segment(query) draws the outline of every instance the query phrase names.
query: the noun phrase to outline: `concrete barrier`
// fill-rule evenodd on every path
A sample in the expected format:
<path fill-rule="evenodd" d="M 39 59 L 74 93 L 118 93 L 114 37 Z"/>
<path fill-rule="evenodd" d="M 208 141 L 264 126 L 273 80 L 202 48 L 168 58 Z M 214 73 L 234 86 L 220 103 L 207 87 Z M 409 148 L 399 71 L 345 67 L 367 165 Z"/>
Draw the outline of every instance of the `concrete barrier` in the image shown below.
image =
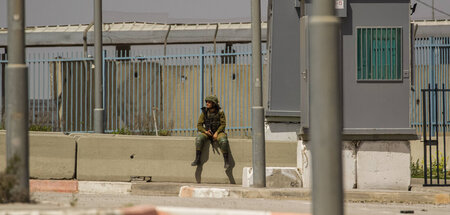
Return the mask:
<path fill-rule="evenodd" d="M 410 148 L 409 141 L 400 141 L 393 140 L 389 141 L 343 141 L 342 159 L 343 165 L 343 187 L 345 190 L 358 189 L 381 189 L 408 190 L 411 178 L 410 171 Z M 301 171 L 303 182 L 303 187 L 308 188 L 312 187 L 311 178 L 312 171 L 311 164 L 311 155 L 309 142 L 305 141 L 299 141 L 298 153 L 300 158 L 298 160 L 298 167 Z"/>
<path fill-rule="evenodd" d="M 69 136 L 61 133 L 49 132 L 30 132 L 29 135 L 30 157 L 30 177 L 40 179 L 72 179 L 75 175 L 75 159 L 76 145 L 74 137 Z M 6 131 L 0 131 L 0 171 L 3 171 L 6 167 Z"/>
<path fill-rule="evenodd" d="M 131 176 L 151 176 L 154 182 L 192 182 L 221 183 L 241 183 L 243 167 L 252 165 L 252 153 L 251 140 L 245 139 L 230 139 L 231 156 L 233 168 L 226 171 L 223 167 L 223 155 L 213 154 L 209 144 L 205 144 L 205 151 L 209 153 L 202 153 L 202 161 L 208 161 L 199 167 L 190 166 L 195 154 L 194 138 L 188 137 L 161 137 L 114 135 L 79 135 L 78 142 L 77 176 L 78 180 L 102 181 L 130 181 Z M 266 158 L 267 166 L 296 167 L 296 142 L 267 141 L 266 146 Z"/>
<path fill-rule="evenodd" d="M 370 142 L 366 141 L 361 143 L 358 150 L 357 157 L 357 187 L 363 189 L 383 189 L 406 190 L 409 188 L 411 180 L 410 163 L 411 159 L 410 154 L 410 146 L 409 141 L 376 141 Z"/>

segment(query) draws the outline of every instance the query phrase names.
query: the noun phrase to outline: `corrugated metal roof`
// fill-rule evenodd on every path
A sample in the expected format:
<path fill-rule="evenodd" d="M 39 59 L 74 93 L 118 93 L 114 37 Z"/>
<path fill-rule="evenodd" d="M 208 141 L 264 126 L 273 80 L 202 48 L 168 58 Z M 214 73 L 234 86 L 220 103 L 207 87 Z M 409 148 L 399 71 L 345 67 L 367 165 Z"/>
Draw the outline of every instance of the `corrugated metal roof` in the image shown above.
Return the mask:
<path fill-rule="evenodd" d="M 170 28 L 167 40 L 167 43 L 208 43 L 213 42 L 217 31 L 216 42 L 251 42 L 251 23 L 222 23 L 200 24 L 167 24 L 134 22 L 125 22 L 123 23 L 105 23 L 103 27 L 103 37 L 104 45 L 128 44 L 132 45 L 155 44 L 163 44 Z M 51 46 L 76 46 L 83 45 L 83 33 L 89 24 L 82 24 L 78 25 L 40 26 L 26 27 L 26 43 L 28 47 Z M 7 46 L 7 29 L 0 27 L 0 46 Z M 88 32 L 88 44 L 94 43 L 94 31 L 95 25 Z M 267 23 L 262 23 L 262 40 L 266 41 Z"/>

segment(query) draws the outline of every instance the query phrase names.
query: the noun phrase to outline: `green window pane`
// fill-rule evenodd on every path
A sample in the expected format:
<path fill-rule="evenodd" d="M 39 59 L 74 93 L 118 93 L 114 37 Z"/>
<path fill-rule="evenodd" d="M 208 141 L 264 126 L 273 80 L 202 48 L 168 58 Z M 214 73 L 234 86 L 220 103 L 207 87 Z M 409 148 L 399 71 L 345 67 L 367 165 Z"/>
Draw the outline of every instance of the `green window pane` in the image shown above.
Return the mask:
<path fill-rule="evenodd" d="M 401 79 L 401 46 L 402 48 L 401 39 L 401 28 L 357 28 L 357 55 L 356 59 L 357 65 L 357 80 L 397 80 Z"/>
<path fill-rule="evenodd" d="M 360 80 L 362 75 L 362 69 L 363 65 L 362 58 L 362 54 L 363 50 L 362 45 L 362 38 L 361 33 L 362 35 L 362 29 L 357 29 L 357 72 L 357 79 Z"/>

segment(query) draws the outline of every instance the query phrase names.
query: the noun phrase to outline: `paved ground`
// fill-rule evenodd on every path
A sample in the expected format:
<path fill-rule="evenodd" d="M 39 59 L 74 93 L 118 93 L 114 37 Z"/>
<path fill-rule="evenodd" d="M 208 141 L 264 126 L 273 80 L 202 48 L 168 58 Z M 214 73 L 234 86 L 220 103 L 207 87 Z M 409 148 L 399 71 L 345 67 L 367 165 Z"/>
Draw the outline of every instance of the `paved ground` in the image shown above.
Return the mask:
<path fill-rule="evenodd" d="M 25 205 L 23 204 L 14 204 L 0 205 L 0 211 L 5 210 L 32 210 L 36 209 L 40 210 L 59 209 L 104 208 L 115 208 L 126 207 L 135 205 L 148 204 L 156 206 L 164 206 L 185 207 L 208 208 L 241 209 L 254 210 L 262 210 L 280 212 L 287 212 L 310 213 L 311 205 L 310 201 L 288 200 L 247 199 L 213 199 L 203 198 L 201 199 L 195 198 L 163 197 L 155 196 L 121 195 L 101 194 L 76 194 L 54 193 L 33 193 L 33 199 L 38 203 Z M 351 215 L 357 215 L 402 214 L 401 211 L 414 211 L 414 214 L 446 215 L 450 214 L 450 205 L 428 205 L 386 204 L 364 203 L 345 203 L 346 214 Z"/>

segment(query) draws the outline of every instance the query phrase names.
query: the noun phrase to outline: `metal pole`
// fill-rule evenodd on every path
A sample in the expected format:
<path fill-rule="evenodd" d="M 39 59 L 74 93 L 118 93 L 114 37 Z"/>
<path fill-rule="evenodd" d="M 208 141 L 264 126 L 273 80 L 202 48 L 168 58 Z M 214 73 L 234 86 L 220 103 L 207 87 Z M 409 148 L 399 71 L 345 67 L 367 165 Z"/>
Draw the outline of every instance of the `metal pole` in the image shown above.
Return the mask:
<path fill-rule="evenodd" d="M 25 5 L 24 0 L 8 0 L 8 49 L 9 53 L 6 77 L 6 120 L 6 139 L 7 165 L 10 167 L 17 167 L 12 171 L 17 177 L 17 183 L 13 189 L 14 195 L 19 195 L 23 197 L 17 200 L 25 202 L 29 202 L 29 151 L 28 128 L 28 75 L 27 66 L 25 63 Z"/>
<path fill-rule="evenodd" d="M 432 0 L 432 20 L 435 20 L 435 2 L 436 1 Z"/>
<path fill-rule="evenodd" d="M 252 106 L 252 150 L 253 180 L 253 187 L 266 187 L 265 160 L 265 145 L 264 122 L 264 109 L 262 105 L 262 83 L 261 76 L 262 78 L 261 61 L 261 29 L 260 0 L 251 0 L 252 40 L 252 83 L 253 87 Z"/>
<path fill-rule="evenodd" d="M 204 51 L 204 47 L 202 46 L 200 50 L 200 55 L 201 53 L 200 60 L 200 88 L 199 86 L 200 94 L 200 99 L 199 103 L 202 108 L 204 103 L 203 100 L 204 98 L 205 100 L 204 91 L 204 65 L 205 67 L 204 59 L 205 61 L 204 56 L 205 52 Z"/>
<path fill-rule="evenodd" d="M 311 38 L 311 100 L 311 121 L 312 185 L 313 215 L 326 215 L 330 214 L 339 215 L 343 215 L 343 190 L 342 167 L 342 160 L 341 156 L 342 150 L 341 134 L 342 130 L 342 107 L 340 75 L 339 51 L 340 33 L 339 35 L 340 21 L 335 15 L 335 1 L 327 0 L 313 0 L 312 16 L 310 20 Z"/>
<path fill-rule="evenodd" d="M 94 0 L 94 23 L 95 45 L 95 95 L 94 120 L 94 127 L 95 133 L 104 133 L 104 118 L 103 97 L 102 79 L 103 65 L 103 54 L 102 49 L 103 51 L 102 38 L 102 0 Z"/>

